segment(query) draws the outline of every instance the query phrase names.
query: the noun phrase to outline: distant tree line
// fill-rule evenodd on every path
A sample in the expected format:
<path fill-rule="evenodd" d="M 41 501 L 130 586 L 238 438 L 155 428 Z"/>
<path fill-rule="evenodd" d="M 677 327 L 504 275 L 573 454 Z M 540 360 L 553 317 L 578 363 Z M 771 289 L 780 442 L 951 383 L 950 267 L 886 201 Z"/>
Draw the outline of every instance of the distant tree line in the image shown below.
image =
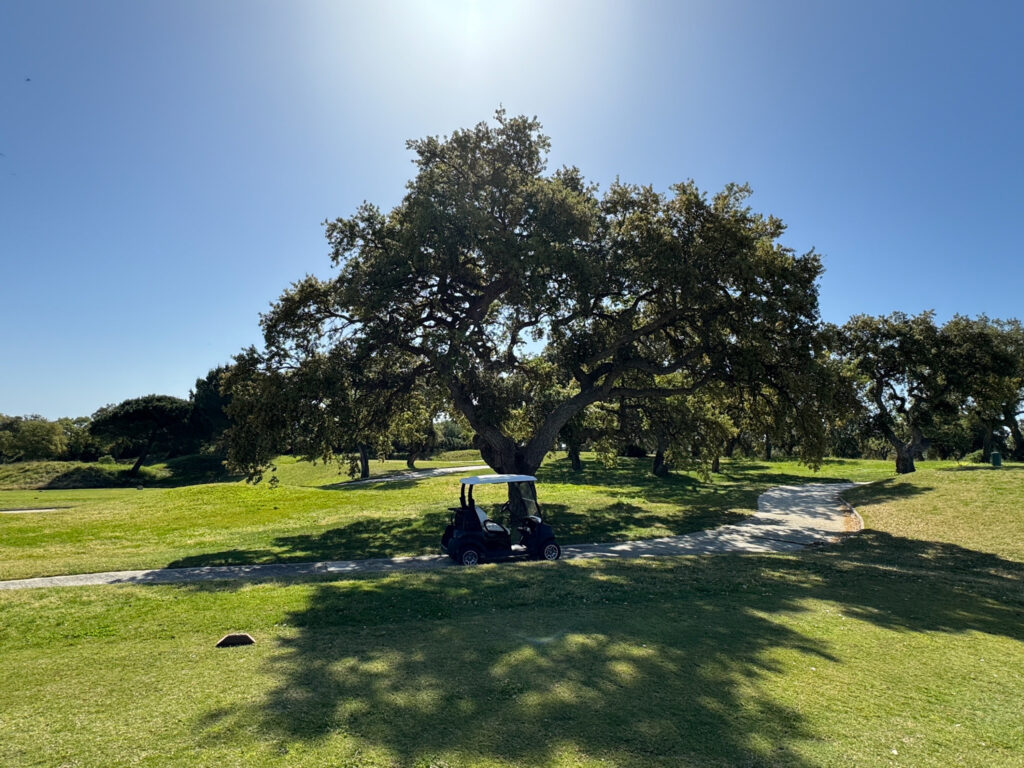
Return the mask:
<path fill-rule="evenodd" d="M 893 459 L 898 472 L 910 472 L 921 457 L 987 462 L 993 451 L 1024 462 L 1024 329 L 1019 322 L 957 316 L 940 326 L 928 311 L 919 315 L 857 316 L 842 326 L 820 325 L 818 362 L 811 387 L 816 401 L 810 410 L 767 389 L 716 387 L 660 399 L 627 396 L 586 406 L 564 424 L 551 447 L 566 450 L 573 469 L 582 471 L 581 453 L 591 451 L 608 464 L 620 456 L 649 457 L 653 474 L 666 474 L 672 467 L 714 473 L 722 457 L 803 457 L 815 453 L 837 457 Z M 242 354 L 234 364 L 218 367 L 197 380 L 188 400 L 155 394 L 100 408 L 90 417 L 47 419 L 37 415 L 0 417 L 0 463 L 35 460 L 86 461 L 134 461 L 133 473 L 154 453 L 166 458 L 200 452 L 235 458 L 257 447 L 268 455 L 285 453 L 338 461 L 353 475 L 367 476 L 372 459 L 401 456 L 410 466 L 439 452 L 473 448 L 473 428 L 437 392 L 413 391 L 389 412 L 375 411 L 354 381 L 339 380 L 335 371 L 312 383 L 309 398 L 250 366 L 251 359 Z M 531 409 L 542 409 L 559 394 L 557 381 L 539 381 L 514 417 L 528 427 Z M 339 384 L 347 400 L 328 396 Z M 799 425 L 809 414 L 816 424 Z"/>
<path fill-rule="evenodd" d="M 228 423 L 225 407 L 231 398 L 221 392 L 220 382 L 226 368 L 220 366 L 198 380 L 188 400 L 165 395 L 149 395 L 102 407 L 89 417 L 63 418 L 51 421 L 37 415 L 21 416 L 0 415 L 0 463 L 33 460 L 83 461 L 117 461 L 135 459 L 130 474 L 135 474 L 146 459 L 155 452 L 169 458 L 203 451 L 225 454 L 224 438 Z"/>
<path fill-rule="evenodd" d="M 41 460 L 94 462 L 103 460 L 113 462 L 133 460 L 130 474 L 136 474 L 145 461 L 155 455 L 168 458 L 197 453 L 208 453 L 227 458 L 231 395 L 222 385 L 226 375 L 233 366 L 225 365 L 211 370 L 205 377 L 197 379 L 188 400 L 166 395 L 149 395 L 102 407 L 89 417 L 47 419 L 39 415 L 11 416 L 0 414 L 0 463 Z M 338 445 L 336 453 L 357 472 L 366 469 L 371 458 L 399 455 L 413 468 L 416 461 L 442 451 L 472 448 L 472 435 L 463 423 L 431 410 L 422 398 L 393 423 L 385 434 L 363 444 L 348 442 Z M 299 446 L 283 445 L 280 452 L 293 453 Z M 344 453 L 347 445 L 352 456 Z"/>

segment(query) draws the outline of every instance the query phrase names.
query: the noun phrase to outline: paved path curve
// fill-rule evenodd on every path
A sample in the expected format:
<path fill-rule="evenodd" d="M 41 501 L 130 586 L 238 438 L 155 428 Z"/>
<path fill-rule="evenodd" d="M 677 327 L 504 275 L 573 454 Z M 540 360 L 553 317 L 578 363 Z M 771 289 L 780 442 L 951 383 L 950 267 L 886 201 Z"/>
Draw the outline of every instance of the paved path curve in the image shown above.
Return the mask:
<path fill-rule="evenodd" d="M 616 543 L 569 545 L 563 546 L 563 559 L 609 559 L 739 552 L 749 553 L 790 552 L 810 545 L 833 541 L 843 534 L 860 531 L 863 526 L 859 515 L 840 498 L 840 493 L 853 487 L 854 483 L 777 486 L 758 497 L 758 511 L 744 522 L 679 536 Z M 245 565 L 125 571 L 33 578 L 0 582 L 0 590 L 116 584 L 161 584 L 223 580 L 268 580 L 320 575 L 342 576 L 354 573 L 377 573 L 428 570 L 453 565 L 450 559 L 442 555 L 358 560 Z"/>
<path fill-rule="evenodd" d="M 346 481 L 332 487 L 348 487 L 363 484 L 408 481 L 441 476 L 451 474 L 459 474 L 471 471 L 484 470 L 488 473 L 494 471 L 487 465 L 467 465 L 469 466 L 445 467 L 410 471 L 355 480 Z"/>

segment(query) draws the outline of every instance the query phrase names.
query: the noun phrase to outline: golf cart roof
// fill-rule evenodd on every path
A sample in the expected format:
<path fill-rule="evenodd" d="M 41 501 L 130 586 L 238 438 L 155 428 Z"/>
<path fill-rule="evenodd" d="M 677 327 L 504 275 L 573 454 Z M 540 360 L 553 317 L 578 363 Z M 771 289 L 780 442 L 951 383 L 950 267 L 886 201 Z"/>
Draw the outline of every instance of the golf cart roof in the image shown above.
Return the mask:
<path fill-rule="evenodd" d="M 497 484 L 523 482 L 536 482 L 536 477 L 527 475 L 505 474 L 496 474 L 494 475 L 465 477 L 460 480 L 461 484 L 466 485 Z"/>

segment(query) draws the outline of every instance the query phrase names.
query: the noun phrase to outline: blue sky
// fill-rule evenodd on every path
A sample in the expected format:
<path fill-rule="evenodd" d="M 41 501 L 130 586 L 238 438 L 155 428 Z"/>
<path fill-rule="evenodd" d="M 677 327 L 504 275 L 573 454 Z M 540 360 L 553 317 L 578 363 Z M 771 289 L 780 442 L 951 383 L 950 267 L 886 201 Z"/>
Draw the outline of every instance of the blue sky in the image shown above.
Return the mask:
<path fill-rule="evenodd" d="M 731 180 L 751 183 L 754 206 L 787 222 L 786 245 L 822 252 L 826 269 L 820 290 L 823 319 L 842 323 L 850 314 L 935 309 L 942 320 L 956 313 L 1021 318 L 1024 278 L 1019 234 L 1024 206 L 1023 3 L 917 2 L 472 2 L 89 1 L 5 0 L 0 9 L 0 413 L 86 416 L 104 404 L 154 392 L 185 396 L 197 378 L 259 338 L 258 317 L 290 282 L 308 273 L 329 274 L 322 220 L 348 214 L 364 199 L 386 207 L 397 202 L 412 171 L 405 139 L 449 132 L 490 117 L 497 106 L 539 117 L 552 140 L 551 165 L 573 164 L 602 186 L 615 178 L 662 188 L 689 177 L 712 193 Z"/>

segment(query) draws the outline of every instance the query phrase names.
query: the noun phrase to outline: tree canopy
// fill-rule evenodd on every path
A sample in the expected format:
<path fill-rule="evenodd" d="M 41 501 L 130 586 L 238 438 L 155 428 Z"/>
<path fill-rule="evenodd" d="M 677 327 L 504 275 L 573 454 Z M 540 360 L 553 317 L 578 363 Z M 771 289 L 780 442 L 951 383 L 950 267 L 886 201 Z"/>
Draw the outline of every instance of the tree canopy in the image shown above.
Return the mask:
<path fill-rule="evenodd" d="M 956 420 L 966 407 L 988 424 L 989 435 L 996 424 L 1003 421 L 1004 413 L 1016 410 L 1021 385 L 1019 347 L 1015 352 L 1013 331 L 1020 324 L 995 322 L 983 317 L 972 320 L 958 315 L 942 326 L 936 325 L 932 311 L 911 316 L 898 312 L 885 316 L 856 316 L 833 332 L 832 349 L 844 359 L 859 392 L 862 409 L 869 414 L 872 427 L 895 449 L 897 474 L 915 472 L 915 457 L 927 449 L 938 432 Z"/>
<path fill-rule="evenodd" d="M 188 401 L 165 395 L 149 395 L 143 397 L 126 400 L 119 404 L 105 407 L 94 414 L 90 427 L 91 433 L 104 439 L 136 443 L 140 450 L 137 460 L 128 475 L 135 475 L 155 445 L 172 441 L 188 433 L 192 406 Z"/>
<path fill-rule="evenodd" d="M 7 462 L 51 458 L 67 451 L 68 443 L 62 424 L 48 421 L 38 414 L 24 417 L 13 417 L 0 414 L 0 463 Z"/>
<path fill-rule="evenodd" d="M 189 418 L 193 434 L 197 439 L 220 452 L 223 452 L 223 436 L 230 424 L 226 409 L 230 403 L 230 398 L 222 392 L 221 381 L 230 368 L 222 365 L 210 370 L 205 377 L 196 379 L 194 387 L 190 395 L 192 411 Z"/>
<path fill-rule="evenodd" d="M 291 286 L 262 320 L 266 349 L 255 354 L 260 375 L 281 377 L 282 390 L 303 390 L 299 382 L 325 366 L 360 372 L 359 397 L 386 410 L 420 387 L 443 393 L 452 409 L 467 419 L 485 461 L 499 472 L 534 473 L 565 424 L 591 404 L 622 399 L 651 400 L 691 395 L 713 384 L 749 390 L 783 400 L 806 400 L 817 348 L 817 281 L 822 265 L 813 252 L 798 256 L 778 242 L 785 228 L 779 219 L 751 211 L 747 186 L 731 185 L 710 198 L 688 180 L 665 193 L 616 181 L 601 195 L 573 166 L 546 173 L 549 142 L 537 120 L 498 112 L 493 123 L 409 142 L 417 169 L 401 202 L 388 213 L 367 202 L 349 217 L 328 222 L 325 229 L 336 274 L 327 280 L 309 276 Z M 327 387 L 302 396 L 318 417 L 329 421 L 335 398 Z M 336 450 L 339 434 L 324 434 L 322 449 Z M 271 457 L 250 454 L 250 467 Z"/>

